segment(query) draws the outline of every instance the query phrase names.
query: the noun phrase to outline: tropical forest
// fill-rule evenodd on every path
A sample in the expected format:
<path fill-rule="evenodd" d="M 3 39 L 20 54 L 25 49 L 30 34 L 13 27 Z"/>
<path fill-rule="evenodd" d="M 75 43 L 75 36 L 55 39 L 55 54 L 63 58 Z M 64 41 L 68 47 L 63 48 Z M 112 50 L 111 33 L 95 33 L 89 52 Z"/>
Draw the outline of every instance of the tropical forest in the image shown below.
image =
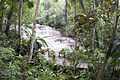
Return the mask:
<path fill-rule="evenodd" d="M 0 80 L 120 80 L 120 0 L 0 0 Z"/>

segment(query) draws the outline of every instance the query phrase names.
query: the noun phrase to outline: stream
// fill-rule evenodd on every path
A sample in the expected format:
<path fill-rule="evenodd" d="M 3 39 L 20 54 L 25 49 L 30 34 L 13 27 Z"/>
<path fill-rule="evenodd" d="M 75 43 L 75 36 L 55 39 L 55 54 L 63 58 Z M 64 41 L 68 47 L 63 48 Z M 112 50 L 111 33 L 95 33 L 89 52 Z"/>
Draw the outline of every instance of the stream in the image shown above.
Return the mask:
<path fill-rule="evenodd" d="M 68 65 L 70 65 L 70 63 L 67 59 L 60 57 L 59 56 L 59 52 L 63 49 L 69 49 L 67 50 L 72 51 L 74 49 L 75 45 L 75 40 L 71 39 L 73 38 L 63 36 L 61 32 L 56 30 L 56 29 L 53 28 L 45 25 L 42 25 L 36 24 L 36 38 L 41 38 L 45 40 L 48 46 L 44 46 L 41 48 L 45 49 L 49 49 L 51 52 L 51 50 L 54 51 L 55 57 L 55 63 L 61 65 L 65 65 L 63 64 Z M 26 27 L 22 27 L 22 38 L 25 39 L 30 39 L 30 35 L 32 32 L 30 28 Z M 44 56 L 48 61 L 51 61 L 52 58 L 48 56 L 50 55 L 47 53 L 45 53 Z M 81 64 L 83 65 L 79 65 L 82 66 L 87 67 L 86 64 Z M 33 24 L 29 25 L 32 26 L 32 25 Z"/>

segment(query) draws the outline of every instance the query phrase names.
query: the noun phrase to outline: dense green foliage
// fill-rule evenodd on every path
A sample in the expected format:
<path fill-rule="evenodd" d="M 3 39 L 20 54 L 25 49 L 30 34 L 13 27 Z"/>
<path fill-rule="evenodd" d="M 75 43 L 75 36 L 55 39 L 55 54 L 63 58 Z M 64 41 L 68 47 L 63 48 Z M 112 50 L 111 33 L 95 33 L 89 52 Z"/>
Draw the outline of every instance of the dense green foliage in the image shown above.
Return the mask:
<path fill-rule="evenodd" d="M 120 0 L 40 0 L 39 10 L 39 14 L 36 19 L 34 19 L 35 8 L 36 4 L 35 4 L 34 0 L 23 0 L 23 1 L 20 9 L 20 1 L 22 1 L 22 0 L 0 0 L 0 80 L 119 80 L 120 78 L 120 23 L 119 17 L 120 15 Z M 36 21 L 35 23 L 43 25 L 47 25 L 52 27 L 61 31 L 63 35 L 73 38 L 76 42 L 75 48 L 72 52 L 66 49 L 62 49 L 60 53 L 63 57 L 67 59 L 71 62 L 70 66 L 63 65 L 59 65 L 55 64 L 54 59 L 54 51 L 50 51 L 51 55 L 53 59 L 53 63 L 50 62 L 43 58 L 44 51 L 40 46 L 40 51 L 34 53 L 32 57 L 33 57 L 31 62 L 28 62 L 28 55 L 30 51 L 30 40 L 22 40 L 20 37 L 20 32 L 19 34 L 20 28 L 16 27 L 18 26 L 21 27 L 21 25 L 26 25 L 24 26 L 29 27 L 29 23 L 30 24 L 34 22 L 34 20 Z M 78 67 L 79 63 L 85 63 L 89 66 L 86 68 L 82 68 Z M 48 44 L 42 39 L 38 39 L 43 43 Z M 22 10 L 22 14 L 17 14 L 21 12 Z"/>

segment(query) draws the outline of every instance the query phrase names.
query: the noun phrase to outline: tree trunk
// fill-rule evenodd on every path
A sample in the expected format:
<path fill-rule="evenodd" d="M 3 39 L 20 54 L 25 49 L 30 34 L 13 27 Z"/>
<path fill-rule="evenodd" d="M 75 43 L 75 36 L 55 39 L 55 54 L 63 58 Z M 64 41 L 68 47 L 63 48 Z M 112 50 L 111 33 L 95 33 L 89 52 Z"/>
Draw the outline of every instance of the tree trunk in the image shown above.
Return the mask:
<path fill-rule="evenodd" d="M 36 18 L 38 15 L 39 6 L 40 0 L 36 0 L 35 6 L 36 5 L 34 18 L 32 30 L 31 41 L 30 52 L 28 62 L 32 62 L 31 61 L 33 55 L 33 51 L 35 39 L 36 33 L 35 28 L 36 30 Z"/>
<path fill-rule="evenodd" d="M 86 13 L 84 5 L 83 0 L 79 0 L 79 4 L 82 9 L 84 13 Z"/>
<path fill-rule="evenodd" d="M 5 33 L 8 37 L 9 29 L 11 24 L 11 20 L 13 12 L 13 4 L 9 11 L 7 15 L 7 21 L 6 26 Z"/>
<path fill-rule="evenodd" d="M 67 3 L 68 5 L 67 0 L 65 0 L 65 18 L 64 16 L 65 20 L 66 25 L 67 23 Z"/>
<path fill-rule="evenodd" d="M 8 35 L 9 30 L 11 22 L 10 24 L 10 20 L 12 16 L 12 10 L 10 10 L 7 17 L 7 24 L 6 25 L 5 34 Z"/>
<path fill-rule="evenodd" d="M 74 3 L 75 4 L 74 7 L 74 16 L 76 16 L 77 10 L 77 1 L 75 0 Z"/>
<path fill-rule="evenodd" d="M 45 3 L 46 16 L 46 24 L 49 19 L 49 9 L 50 7 L 49 0 L 46 0 Z"/>
<path fill-rule="evenodd" d="M 20 53 L 20 51 L 21 45 L 20 47 L 21 43 L 21 22 L 22 12 L 23 0 L 19 0 L 19 5 L 18 18 L 18 38 L 19 36 L 18 41 L 18 53 Z"/>
<path fill-rule="evenodd" d="M 3 10 L 0 11 L 1 12 L 0 21 L 0 32 L 2 32 L 3 21 L 4 13 L 3 15 Z M 1 4 L 0 7 L 3 8 L 4 8 L 4 4 L 2 0 L 0 3 Z"/>
<path fill-rule="evenodd" d="M 68 3 L 67 0 L 65 0 L 65 11 L 64 15 L 65 25 L 65 34 L 67 37 L 67 23 L 68 25 L 67 16 L 67 12 L 68 14 L 67 7 Z"/>
<path fill-rule="evenodd" d="M 76 35 L 75 40 L 75 48 L 79 48 L 79 33 L 76 32 L 75 37 Z M 76 4 L 76 0 L 74 0 L 74 17 L 76 17 L 77 8 Z M 76 24 L 76 23 L 77 22 L 73 23 Z"/>
<path fill-rule="evenodd" d="M 95 40 L 96 36 L 94 35 L 96 35 L 95 31 L 96 33 L 95 29 L 96 31 L 95 26 L 96 26 L 94 22 L 92 30 L 93 35 L 92 33 L 92 48 L 93 54 L 95 52 L 95 48 L 96 48 L 95 44 Z"/>

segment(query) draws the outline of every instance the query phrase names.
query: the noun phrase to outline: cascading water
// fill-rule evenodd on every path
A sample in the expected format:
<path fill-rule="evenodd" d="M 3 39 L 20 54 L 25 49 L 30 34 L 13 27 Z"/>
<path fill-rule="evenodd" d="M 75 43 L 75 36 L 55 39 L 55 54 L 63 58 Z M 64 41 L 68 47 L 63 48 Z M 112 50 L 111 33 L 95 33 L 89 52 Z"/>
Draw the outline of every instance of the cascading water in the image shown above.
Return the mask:
<path fill-rule="evenodd" d="M 72 38 L 68 37 L 61 36 L 63 35 L 58 31 L 53 28 L 52 28 L 48 26 L 36 24 L 36 38 L 40 38 L 44 39 L 48 46 L 45 47 L 45 46 L 41 48 L 47 49 L 54 51 L 55 57 L 55 63 L 61 65 L 65 65 L 63 64 L 68 65 L 70 65 L 70 62 L 66 59 L 62 57 L 59 57 L 59 52 L 63 49 L 69 49 L 69 51 L 73 51 L 72 50 L 75 46 L 75 42 Z M 32 31 L 31 30 L 30 28 L 26 27 L 22 27 L 22 38 L 26 39 L 30 39 L 30 35 Z M 48 53 L 45 53 L 44 56 L 48 61 L 52 61 L 51 58 L 52 60 L 51 56 L 50 58 Z M 82 64 L 78 65 L 83 67 L 84 65 L 84 68 L 87 68 L 87 65 L 85 64 L 80 65 Z"/>
<path fill-rule="evenodd" d="M 60 58 L 59 56 L 59 52 L 63 49 L 65 48 L 66 49 L 72 50 L 72 47 L 73 49 L 75 45 L 75 41 L 71 38 L 67 37 L 63 37 L 61 33 L 53 28 L 52 28 L 48 26 L 36 24 L 36 38 L 41 38 L 45 40 L 48 46 L 49 47 L 42 47 L 44 48 L 48 48 L 49 50 L 53 50 L 55 53 L 56 63 L 60 65 L 63 65 L 63 63 L 68 64 L 69 64 L 66 60 L 66 63 L 64 62 L 65 60 L 64 58 Z M 22 27 L 22 38 L 27 39 L 31 38 L 30 37 L 31 29 L 26 27 Z M 48 61 L 50 58 L 48 56 L 48 54 L 45 54 L 45 57 Z"/>

